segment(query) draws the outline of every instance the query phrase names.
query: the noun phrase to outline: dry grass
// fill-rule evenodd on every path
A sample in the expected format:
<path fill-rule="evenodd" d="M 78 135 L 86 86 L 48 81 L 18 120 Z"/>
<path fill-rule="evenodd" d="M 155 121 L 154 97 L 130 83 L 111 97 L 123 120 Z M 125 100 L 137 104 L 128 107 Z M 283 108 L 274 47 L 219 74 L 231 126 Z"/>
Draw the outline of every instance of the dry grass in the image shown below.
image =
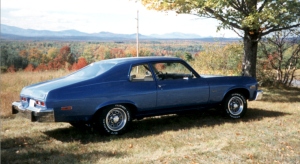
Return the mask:
<path fill-rule="evenodd" d="M 1 163 L 99 163 L 296 163 L 300 162 L 300 89 L 274 89 L 262 88 L 265 92 L 263 101 L 249 102 L 249 111 L 243 119 L 235 120 L 225 118 L 217 112 L 213 110 L 202 112 L 196 112 L 180 116 L 172 115 L 149 118 L 133 122 L 131 128 L 128 133 L 120 136 L 104 136 L 92 131 L 91 129 L 76 129 L 65 123 L 32 123 L 26 119 L 18 117 L 6 117 L 1 119 Z M 1 80 L 1 86 L 7 95 L 11 89 L 13 100 L 6 100 L 8 104 L 17 99 L 21 87 L 19 83 L 10 75 L 2 75 Z M 13 75 L 19 78 L 19 81 L 27 81 L 26 85 L 36 80 L 44 80 L 37 76 L 31 77 L 33 79 L 28 79 L 28 75 L 22 75 L 21 73 Z M 5 83 L 6 87 L 2 86 L 4 76 L 8 76 L 6 80 L 12 79 L 11 83 Z M 5 98 L 3 97 L 1 89 L 1 99 Z M 1 110 L 4 107 L 1 102 Z"/>
<path fill-rule="evenodd" d="M 36 72 L 25 72 L 7 73 L 1 74 L 0 83 L 0 87 L 1 91 L 0 96 L 1 101 L 0 110 L 0 116 L 2 117 L 6 117 L 11 115 L 11 104 L 12 102 L 20 99 L 19 95 L 23 87 L 39 82 L 61 77 L 71 72 L 59 70 L 61 71 L 56 71 Z"/>

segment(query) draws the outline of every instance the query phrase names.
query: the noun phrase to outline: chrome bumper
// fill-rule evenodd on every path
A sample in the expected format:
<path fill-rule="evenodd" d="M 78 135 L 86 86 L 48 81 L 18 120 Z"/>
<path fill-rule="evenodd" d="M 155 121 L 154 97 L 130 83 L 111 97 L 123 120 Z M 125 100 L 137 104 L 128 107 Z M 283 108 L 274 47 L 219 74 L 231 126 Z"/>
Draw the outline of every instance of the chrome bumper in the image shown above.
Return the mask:
<path fill-rule="evenodd" d="M 261 90 L 257 90 L 257 91 L 256 95 L 255 100 L 261 100 L 263 95 L 263 91 Z"/>
<path fill-rule="evenodd" d="M 54 115 L 54 110 L 52 109 L 43 110 L 41 109 L 31 107 L 27 108 L 27 109 L 22 106 L 21 102 L 13 102 L 12 105 L 12 114 L 16 114 L 21 115 L 21 116 L 29 119 L 33 122 L 55 122 Z"/>

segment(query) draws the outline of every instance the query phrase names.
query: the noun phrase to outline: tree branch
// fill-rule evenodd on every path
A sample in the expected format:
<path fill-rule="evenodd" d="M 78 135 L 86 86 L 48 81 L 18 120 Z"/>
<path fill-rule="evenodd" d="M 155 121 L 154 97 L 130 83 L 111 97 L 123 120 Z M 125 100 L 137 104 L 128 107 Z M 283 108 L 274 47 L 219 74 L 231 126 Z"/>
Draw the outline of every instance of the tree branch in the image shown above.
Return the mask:
<path fill-rule="evenodd" d="M 233 27 L 232 29 L 239 37 L 243 38 L 243 36 L 238 33 Z"/>
<path fill-rule="evenodd" d="M 237 2 L 232 1 L 228 3 L 230 4 L 230 6 L 234 8 L 236 10 L 242 13 L 246 16 L 249 14 L 242 8 L 244 7 L 238 4 L 240 4 L 238 0 Z"/>
<path fill-rule="evenodd" d="M 268 0 L 265 0 L 258 10 L 259 14 L 260 13 L 268 2 Z"/>
<path fill-rule="evenodd" d="M 215 16 L 215 18 L 226 24 L 228 24 L 233 27 L 237 29 L 243 30 L 242 29 L 238 24 L 231 22 L 229 22 L 223 18 L 223 17 L 218 14 L 215 13 L 215 11 L 208 7 L 205 7 L 204 10 L 211 14 Z"/>
<path fill-rule="evenodd" d="M 262 33 L 261 36 L 264 36 L 272 32 L 284 30 L 290 29 L 295 27 L 299 27 L 300 25 L 300 23 L 293 25 L 284 27 L 278 28 L 280 26 L 276 26 L 268 31 Z"/>

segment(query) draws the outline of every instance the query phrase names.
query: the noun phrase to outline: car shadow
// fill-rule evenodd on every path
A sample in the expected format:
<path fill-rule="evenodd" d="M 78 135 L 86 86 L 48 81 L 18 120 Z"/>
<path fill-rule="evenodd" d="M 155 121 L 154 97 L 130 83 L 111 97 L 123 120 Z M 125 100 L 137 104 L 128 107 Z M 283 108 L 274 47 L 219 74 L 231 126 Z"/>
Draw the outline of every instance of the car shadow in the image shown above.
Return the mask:
<path fill-rule="evenodd" d="M 99 151 L 87 152 L 82 152 L 78 155 L 71 152 L 68 152 L 58 149 L 57 150 L 53 149 L 48 150 L 43 148 L 39 147 L 37 142 L 42 143 L 46 141 L 38 141 L 36 137 L 19 137 L 6 139 L 1 140 L 1 163 L 47 163 L 48 161 L 51 163 L 78 163 L 78 160 L 87 161 L 94 163 L 96 163 L 99 158 L 121 157 L 128 155 L 126 152 L 114 151 L 116 152 L 97 150 Z M 91 158 L 97 156 L 98 158 L 95 159 Z"/>
<path fill-rule="evenodd" d="M 68 142 L 77 141 L 83 144 L 94 142 L 108 142 L 115 139 L 125 138 L 140 138 L 151 135 L 157 135 L 162 133 L 166 131 L 176 131 L 184 129 L 207 127 L 212 127 L 221 125 L 227 123 L 251 122 L 255 121 L 259 121 L 265 118 L 272 118 L 284 116 L 290 114 L 282 112 L 271 111 L 253 108 L 249 108 L 245 116 L 241 119 L 234 119 L 228 118 L 218 111 L 213 109 L 204 111 L 194 111 L 187 113 L 179 115 L 174 114 L 170 115 L 159 116 L 146 118 L 141 120 L 136 120 L 131 123 L 130 127 L 126 133 L 122 135 L 113 136 L 107 135 L 103 135 L 99 133 L 94 131 L 92 128 L 78 129 L 70 126 L 70 127 L 56 129 L 44 132 L 47 136 L 51 137 L 63 142 Z"/>
<path fill-rule="evenodd" d="M 14 137 L 1 140 L 1 163 L 25 163 L 40 163 L 41 160 L 46 162 L 56 160 L 56 162 L 67 161 L 67 163 L 76 163 L 78 160 L 94 162 L 100 158 L 120 157 L 124 157 L 128 155 L 127 152 L 117 151 L 116 152 L 110 151 L 104 151 L 82 152 L 79 154 L 57 149 L 44 149 L 40 144 L 45 144 L 55 142 L 54 144 L 67 143 L 72 143 L 74 142 L 82 144 L 98 143 L 103 142 L 103 143 L 117 140 L 137 138 L 141 138 L 153 135 L 158 135 L 165 132 L 170 131 L 189 130 L 187 129 L 196 128 L 213 127 L 228 123 L 232 123 L 233 124 L 243 122 L 249 123 L 253 122 L 260 121 L 266 118 L 275 118 L 291 114 L 282 112 L 265 110 L 254 108 L 249 108 L 246 115 L 241 119 L 231 119 L 226 117 L 216 110 L 198 111 L 194 111 L 179 115 L 168 115 L 145 118 L 145 119 L 133 121 L 128 132 L 122 135 L 114 136 L 102 135 L 94 131 L 90 128 L 80 129 L 69 126 L 65 126 L 61 128 L 41 132 L 46 135 L 42 137 L 28 137 L 30 136 Z M 16 154 L 18 154 L 18 158 L 16 158 Z M 91 158 L 97 156 L 97 158 Z"/>

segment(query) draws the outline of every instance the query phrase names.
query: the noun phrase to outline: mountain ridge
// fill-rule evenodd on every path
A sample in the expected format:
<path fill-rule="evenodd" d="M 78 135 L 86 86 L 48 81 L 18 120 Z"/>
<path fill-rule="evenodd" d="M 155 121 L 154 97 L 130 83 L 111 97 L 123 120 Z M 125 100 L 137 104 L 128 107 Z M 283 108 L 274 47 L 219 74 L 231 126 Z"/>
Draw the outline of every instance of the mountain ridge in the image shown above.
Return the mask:
<path fill-rule="evenodd" d="M 5 25 L 6 24 L 1 24 L 1 39 L 37 39 L 43 39 L 45 40 L 50 39 L 69 40 L 67 39 L 82 40 L 104 40 L 102 39 L 111 40 L 131 40 L 136 38 L 136 33 L 130 34 L 121 34 L 104 31 L 103 31 L 96 33 L 87 33 L 72 29 L 59 31 L 43 30 L 25 29 L 13 26 Z M 212 37 L 201 37 L 200 35 L 194 34 L 189 34 L 177 32 L 172 32 L 170 33 L 160 34 L 156 34 L 144 35 L 139 33 L 139 39 L 206 39 L 210 40 L 211 39 L 216 39 Z M 231 39 L 235 40 L 238 38 L 228 38 L 226 39 L 233 40 Z"/>

